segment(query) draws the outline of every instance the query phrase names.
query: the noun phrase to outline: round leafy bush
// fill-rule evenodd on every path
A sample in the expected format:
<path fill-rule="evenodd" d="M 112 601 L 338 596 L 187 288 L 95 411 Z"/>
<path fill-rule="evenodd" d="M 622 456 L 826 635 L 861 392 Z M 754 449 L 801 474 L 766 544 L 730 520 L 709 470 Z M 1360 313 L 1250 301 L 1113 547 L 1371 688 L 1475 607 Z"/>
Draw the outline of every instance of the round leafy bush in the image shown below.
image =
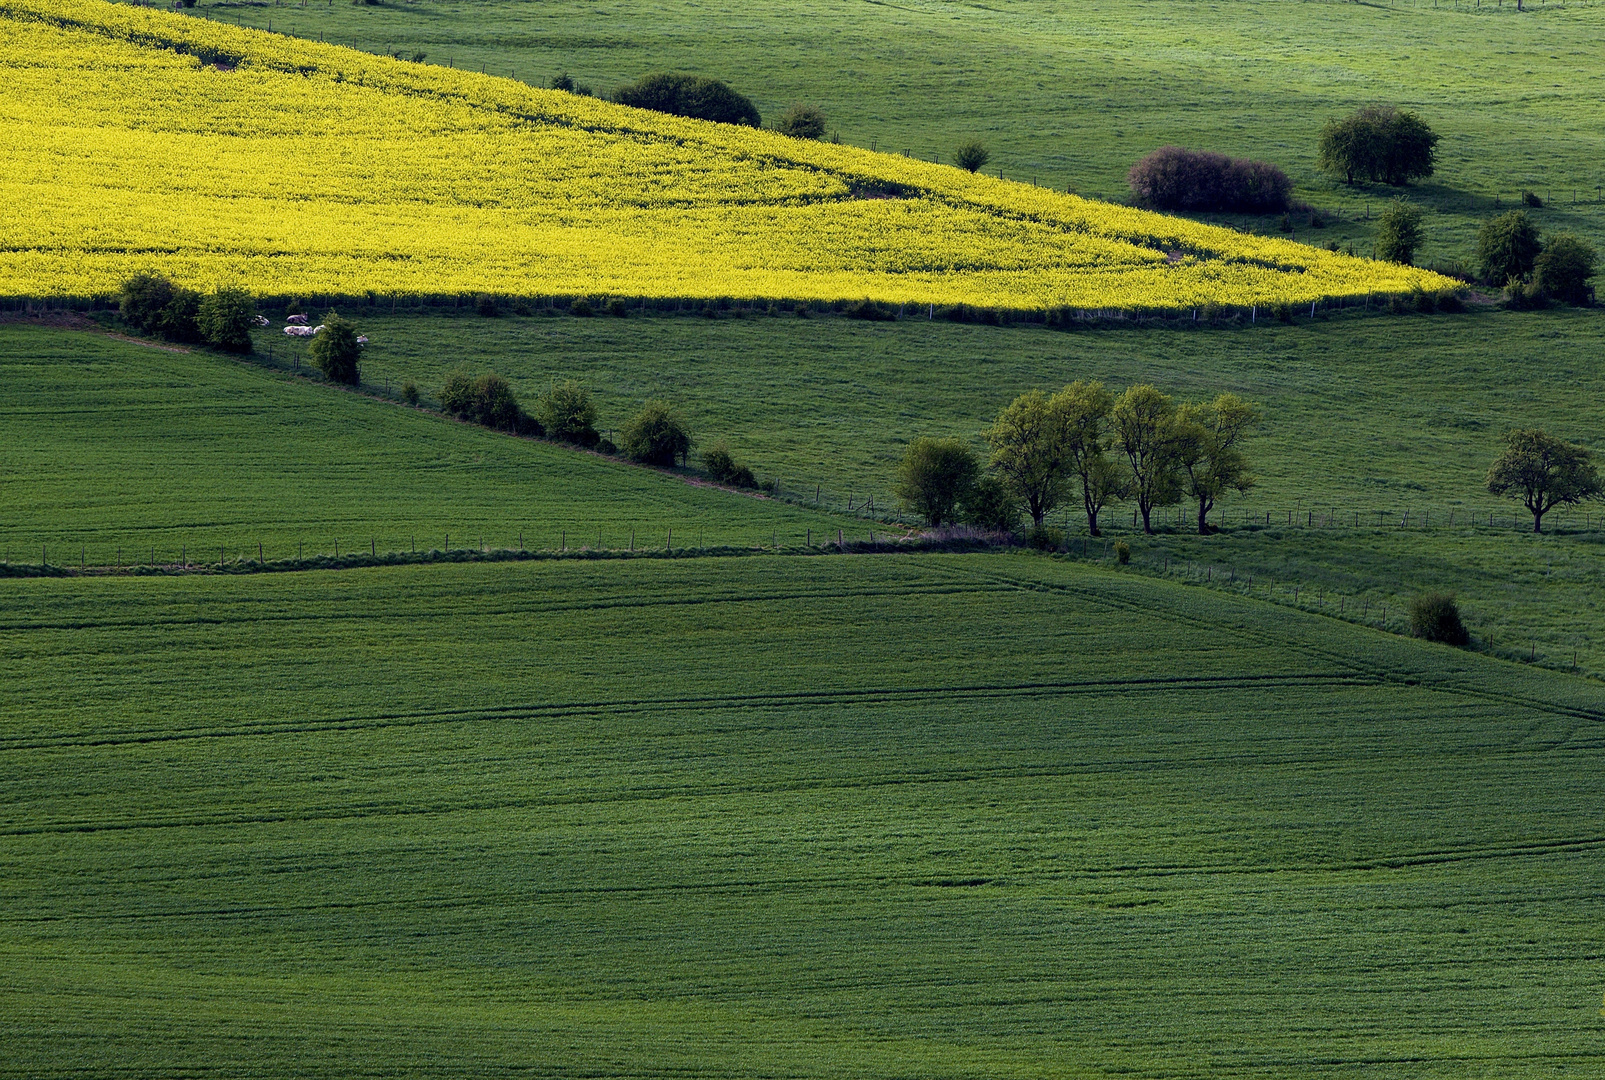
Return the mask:
<path fill-rule="evenodd" d="M 223 288 L 200 300 L 197 313 L 197 327 L 202 338 L 208 343 L 220 349 L 238 353 L 249 353 L 252 349 L 251 329 L 255 318 L 255 303 L 249 293 L 236 288 Z"/>
<path fill-rule="evenodd" d="M 704 120 L 761 127 L 761 116 L 752 102 L 720 80 L 684 73 L 659 73 L 646 76 L 634 83 L 622 86 L 615 92 L 614 99 L 618 104 Z"/>
<path fill-rule="evenodd" d="M 670 403 L 659 400 L 648 400 L 638 414 L 629 421 L 620 432 L 620 446 L 626 456 L 640 463 L 671 467 L 677 459 L 684 461 L 693 442 L 684 416 Z"/>
<path fill-rule="evenodd" d="M 549 437 L 586 446 L 595 446 L 601 438 L 595 428 L 597 410 L 589 392 L 574 379 L 555 383 L 540 399 L 537 408 L 539 422 Z"/>
<path fill-rule="evenodd" d="M 324 317 L 322 327 L 311 340 L 308 351 L 312 362 L 332 381 L 355 386 L 360 382 L 359 362 L 361 349 L 356 326 L 333 311 Z"/>
<path fill-rule="evenodd" d="M 818 140 L 824 137 L 827 127 L 825 114 L 817 106 L 801 103 L 795 103 L 789 107 L 779 120 L 777 128 L 781 133 L 796 138 Z"/>
<path fill-rule="evenodd" d="M 1490 285 L 1503 286 L 1512 280 L 1521 280 L 1533 271 L 1536 260 L 1542 249 L 1538 230 L 1524 210 L 1517 209 L 1490 219 L 1480 227 L 1477 239 L 1477 257 L 1483 280 Z"/>
<path fill-rule="evenodd" d="M 980 140 L 972 139 L 962 143 L 955 149 L 954 160 L 956 165 L 972 173 L 976 173 L 990 161 L 990 153 Z"/>
<path fill-rule="evenodd" d="M 1587 242 L 1570 233 L 1560 233 L 1552 236 L 1534 262 L 1535 281 L 1543 296 L 1569 304 L 1580 305 L 1590 303 L 1592 291 L 1587 281 L 1594 275 L 1597 258 L 1596 250 Z"/>
<path fill-rule="evenodd" d="M 1463 648 L 1470 644 L 1469 634 L 1462 622 L 1454 596 L 1450 594 L 1428 593 L 1416 597 L 1411 604 L 1410 616 L 1412 636 Z"/>
<path fill-rule="evenodd" d="M 1148 208 L 1185 211 L 1276 212 L 1288 210 L 1292 182 L 1277 166 L 1268 163 L 1229 157 L 1221 154 L 1168 146 L 1155 150 L 1137 162 L 1128 173 L 1128 183 L 1137 203 Z"/>

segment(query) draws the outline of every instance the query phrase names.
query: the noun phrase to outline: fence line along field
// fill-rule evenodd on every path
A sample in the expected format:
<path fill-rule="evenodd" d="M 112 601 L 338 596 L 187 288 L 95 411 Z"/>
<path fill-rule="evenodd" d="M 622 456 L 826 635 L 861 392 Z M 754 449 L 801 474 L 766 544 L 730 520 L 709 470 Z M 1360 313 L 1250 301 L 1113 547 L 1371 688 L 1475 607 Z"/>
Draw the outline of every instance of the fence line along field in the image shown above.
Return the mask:
<path fill-rule="evenodd" d="M 238 285 L 260 294 L 567 294 L 705 298 L 870 299 L 898 304 L 1173 311 L 1206 305 L 1283 305 L 1453 287 L 1429 272 L 1101 203 L 917 160 L 631 109 L 567 93 L 98 0 L 3 0 L 0 66 L 6 75 L 0 149 L 0 296 L 107 296 L 130 274 L 152 268 L 190 286 Z"/>
<path fill-rule="evenodd" d="M 679 546 L 769 544 L 777 531 L 793 543 L 864 523 L 765 498 L 739 494 L 540 441 L 517 438 L 209 355 L 148 348 L 87 333 L 14 326 L 0 328 L 0 418 L 6 434 L 0 453 L 0 559 L 38 563 L 42 544 L 53 564 L 176 563 L 182 555 L 198 563 L 239 557 L 281 559 L 344 552 L 428 550 L 446 547 L 518 547 L 520 534 L 529 548 L 626 547 L 633 533 L 641 546 L 663 547 L 671 529 Z"/>
<path fill-rule="evenodd" d="M 417 567 L 259 577 L 11 581 L 0 627 L 0 863 L 0 1011 L 8 1020 L 0 1076 L 252 1074 L 711 1076 L 1015 1076 L 1128 1074 L 1185 1078 L 1582 1076 L 1599 1056 L 1597 872 L 1605 701 L 1597 686 L 1235 598 L 1023 556 L 842 559 Z"/>

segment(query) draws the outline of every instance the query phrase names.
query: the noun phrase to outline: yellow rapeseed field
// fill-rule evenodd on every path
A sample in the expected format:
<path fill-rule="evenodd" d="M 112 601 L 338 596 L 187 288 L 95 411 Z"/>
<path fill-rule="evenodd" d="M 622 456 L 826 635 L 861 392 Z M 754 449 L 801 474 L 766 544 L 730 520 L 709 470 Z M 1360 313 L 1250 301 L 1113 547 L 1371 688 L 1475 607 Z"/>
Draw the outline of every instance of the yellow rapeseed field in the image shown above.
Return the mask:
<path fill-rule="evenodd" d="M 95 0 L 0 0 L 0 296 L 106 296 L 129 274 L 151 268 L 198 288 L 237 284 L 263 295 L 463 293 L 768 298 L 1131 310 L 1310 302 L 1324 298 L 1452 287 L 1433 274 L 1083 199 L 933 164 L 748 129 L 668 117 L 498 79 Z"/>

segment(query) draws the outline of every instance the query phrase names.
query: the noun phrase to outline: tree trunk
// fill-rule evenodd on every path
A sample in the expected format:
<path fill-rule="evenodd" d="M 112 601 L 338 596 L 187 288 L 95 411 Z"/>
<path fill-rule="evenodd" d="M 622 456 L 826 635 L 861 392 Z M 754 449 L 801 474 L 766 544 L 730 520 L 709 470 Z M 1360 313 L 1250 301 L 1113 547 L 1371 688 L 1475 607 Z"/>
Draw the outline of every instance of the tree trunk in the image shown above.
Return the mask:
<path fill-rule="evenodd" d="M 1089 533 L 1090 537 L 1098 537 L 1102 535 L 1098 525 L 1098 511 L 1095 509 L 1089 509 L 1087 513 L 1087 518 Z"/>
<path fill-rule="evenodd" d="M 1534 523 L 1533 530 L 1536 533 L 1541 533 L 1541 520 L 1545 511 L 1541 510 L 1533 510 Z"/>
<path fill-rule="evenodd" d="M 1152 507 L 1145 501 L 1139 501 L 1139 508 L 1142 520 L 1143 533 L 1151 535 L 1153 531 L 1151 526 L 1150 515 Z"/>
<path fill-rule="evenodd" d="M 1207 523 L 1207 513 L 1212 506 L 1212 502 L 1208 502 L 1204 499 L 1200 499 L 1198 505 L 1198 515 L 1197 522 L 1199 535 L 1209 535 L 1209 527 Z"/>

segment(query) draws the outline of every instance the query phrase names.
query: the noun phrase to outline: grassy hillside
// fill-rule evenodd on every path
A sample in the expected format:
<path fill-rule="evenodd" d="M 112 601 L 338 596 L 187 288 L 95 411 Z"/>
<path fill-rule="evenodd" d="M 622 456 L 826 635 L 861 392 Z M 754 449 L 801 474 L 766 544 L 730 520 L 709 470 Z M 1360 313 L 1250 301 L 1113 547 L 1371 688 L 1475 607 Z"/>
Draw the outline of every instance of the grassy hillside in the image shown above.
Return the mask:
<path fill-rule="evenodd" d="M 1027 557 L 437 567 L 262 577 L 12 582 L 0 633 L 0 1007 L 8 1021 L 0 1075 L 301 1075 L 916 1076 L 1423 1077 L 1583 1075 L 1600 1055 L 1596 860 L 1604 699 L 1586 684 L 1206 593 Z"/>
<path fill-rule="evenodd" d="M 672 528 L 679 544 L 768 544 L 777 530 L 794 543 L 845 523 L 778 502 L 687 484 L 681 479 L 547 443 L 510 437 L 223 358 L 145 347 L 90 334 L 6 325 L 0 332 L 0 557 L 36 563 L 45 544 L 52 563 L 137 561 L 176 562 L 181 552 L 215 561 L 220 546 L 255 559 L 260 542 L 268 559 L 341 550 L 427 550 L 446 546 L 518 546 L 520 533 L 531 548 L 590 545 L 625 547 L 633 530 L 643 545 L 663 546 Z"/>
<path fill-rule="evenodd" d="M 1229 389 L 1262 404 L 1267 421 L 1248 449 L 1259 484 L 1250 494 L 1224 499 L 1226 532 L 1202 540 L 1186 508 L 1164 522 L 1160 536 L 1134 539 L 1137 563 L 1148 571 L 1244 583 L 1305 606 L 1404 629 L 1408 601 L 1423 590 L 1455 591 L 1482 646 L 1550 665 L 1605 671 L 1599 545 L 1605 541 L 1605 515 L 1596 507 L 1550 516 L 1550 535 L 1533 537 L 1519 505 L 1487 496 L 1483 479 L 1507 426 L 1540 425 L 1591 445 L 1604 422 L 1605 385 L 1596 366 L 1604 325 L 1594 312 L 1484 313 L 1459 316 L 1332 321 L 1201 332 L 1148 329 L 1065 333 L 1030 326 L 1002 328 L 910 320 L 884 325 L 837 319 L 597 319 L 365 318 L 368 378 L 437 387 L 449 365 L 461 362 L 506 374 L 527 394 L 556 377 L 576 376 L 600 392 L 605 424 L 620 424 L 645 397 L 665 396 L 686 406 L 697 430 L 725 434 L 739 458 L 809 498 L 818 484 L 826 506 L 891 505 L 896 462 L 904 444 L 916 435 L 962 436 L 984 450 L 977 434 L 1003 404 L 1028 387 L 1055 388 L 1076 378 L 1099 378 L 1115 388 L 1146 379 L 1187 400 Z M 1130 508 L 1115 506 L 1104 526 L 1132 540 Z M 1080 535 L 1085 525 L 1072 505 L 1051 519 Z"/>
<path fill-rule="evenodd" d="M 1427 208 L 1427 260 L 1470 260 L 1475 223 L 1528 187 L 1552 203 L 1535 215 L 1544 229 L 1572 229 L 1605 244 L 1605 208 L 1599 201 L 1604 134 L 1605 8 L 1594 2 L 1532 3 L 1519 15 L 1514 0 L 1407 0 L 1361 4 L 1328 0 L 1066 4 L 1047 0 L 846 4 L 799 0 L 761 4 L 589 3 L 518 0 L 420 0 L 402 5 L 279 7 L 229 0 L 200 0 L 194 13 L 337 41 L 379 53 L 427 51 L 429 62 L 509 74 L 541 86 L 562 69 L 604 92 L 649 70 L 682 69 L 719 75 L 755 97 L 767 118 L 797 99 L 821 104 L 848 143 L 947 159 L 962 137 L 984 137 L 1004 173 L 1101 198 L 1125 196 L 1125 170 L 1147 150 L 1172 142 L 1276 161 L 1294 178 L 1300 197 L 1343 214 L 1343 220 L 1311 238 L 1355 240 L 1367 251 L 1374 217 L 1391 190 L 1335 186 L 1315 169 L 1315 135 L 1324 119 L 1383 98 L 1418 111 L 1443 137 L 1438 175 L 1406 193 Z"/>
<path fill-rule="evenodd" d="M 0 267 L 0 296 L 110 296 L 130 274 L 153 267 L 197 288 L 234 283 L 259 294 L 417 295 L 474 292 L 703 300 L 725 296 L 1055 309 L 1180 309 L 1295 303 L 1449 287 L 1449 280 L 1424 272 L 1087 200 L 933 164 L 736 126 L 686 120 L 490 77 L 95 0 L 5 0 L 0 5 L 0 65 L 9 97 L 0 103 Z"/>

